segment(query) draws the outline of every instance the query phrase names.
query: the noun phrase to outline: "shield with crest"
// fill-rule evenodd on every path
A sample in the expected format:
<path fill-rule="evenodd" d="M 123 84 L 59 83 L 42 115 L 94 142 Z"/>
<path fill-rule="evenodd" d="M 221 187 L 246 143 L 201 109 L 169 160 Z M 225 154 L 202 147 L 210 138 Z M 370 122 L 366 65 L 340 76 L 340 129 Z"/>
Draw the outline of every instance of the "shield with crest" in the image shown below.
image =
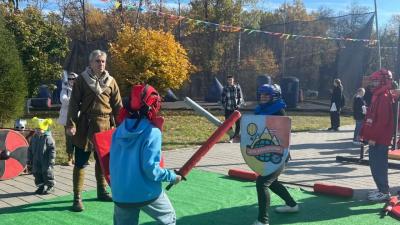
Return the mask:
<path fill-rule="evenodd" d="M 241 119 L 241 140 L 240 144 L 241 152 L 245 161 L 250 168 L 257 173 L 263 176 L 266 176 L 275 172 L 286 162 L 289 155 L 291 123 L 291 118 L 284 116 L 256 115 L 243 115 Z"/>

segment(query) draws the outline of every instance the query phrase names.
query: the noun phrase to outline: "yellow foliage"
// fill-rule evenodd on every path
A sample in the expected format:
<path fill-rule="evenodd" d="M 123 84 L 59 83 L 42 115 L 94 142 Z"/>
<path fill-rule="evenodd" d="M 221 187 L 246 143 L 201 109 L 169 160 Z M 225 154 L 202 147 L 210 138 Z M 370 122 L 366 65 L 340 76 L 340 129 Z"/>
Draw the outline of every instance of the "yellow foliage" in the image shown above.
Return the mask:
<path fill-rule="evenodd" d="M 89 34 L 92 39 L 100 39 L 106 37 L 107 37 L 107 28 L 105 25 L 107 18 L 105 14 L 99 10 L 97 9 L 90 9 L 92 10 L 88 10 L 88 12 L 86 16 L 88 29 L 90 32 Z"/>
<path fill-rule="evenodd" d="M 260 49 L 255 51 L 253 51 L 255 52 L 251 55 L 245 58 L 242 63 L 242 69 L 244 70 L 248 70 L 253 71 L 258 74 L 264 74 L 266 73 L 272 76 L 276 76 L 279 70 L 278 66 L 275 59 L 273 52 L 269 49 Z"/>
<path fill-rule="evenodd" d="M 131 84 L 143 83 L 147 83 L 154 86 L 158 91 L 163 92 L 168 88 L 177 89 L 183 85 L 184 81 L 188 80 L 191 71 L 193 67 L 188 58 L 186 50 L 175 40 L 172 34 L 161 31 L 150 30 L 145 28 L 135 29 L 131 26 L 127 25 L 118 33 L 117 40 L 110 44 L 110 49 L 111 61 L 110 65 L 113 76 L 115 77 L 123 94 L 127 94 Z"/>

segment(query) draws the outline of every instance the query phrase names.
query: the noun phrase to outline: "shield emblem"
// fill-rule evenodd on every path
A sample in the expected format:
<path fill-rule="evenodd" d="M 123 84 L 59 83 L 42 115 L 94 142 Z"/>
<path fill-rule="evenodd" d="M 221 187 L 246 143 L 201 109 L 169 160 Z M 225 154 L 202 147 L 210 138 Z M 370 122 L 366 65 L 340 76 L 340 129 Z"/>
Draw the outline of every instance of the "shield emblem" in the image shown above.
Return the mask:
<path fill-rule="evenodd" d="M 240 146 L 242 155 L 245 161 L 250 168 L 257 173 L 263 176 L 266 176 L 273 173 L 281 167 L 286 161 L 289 155 L 291 121 L 289 117 L 283 116 L 255 115 L 243 115 L 241 119 L 241 139 Z"/>

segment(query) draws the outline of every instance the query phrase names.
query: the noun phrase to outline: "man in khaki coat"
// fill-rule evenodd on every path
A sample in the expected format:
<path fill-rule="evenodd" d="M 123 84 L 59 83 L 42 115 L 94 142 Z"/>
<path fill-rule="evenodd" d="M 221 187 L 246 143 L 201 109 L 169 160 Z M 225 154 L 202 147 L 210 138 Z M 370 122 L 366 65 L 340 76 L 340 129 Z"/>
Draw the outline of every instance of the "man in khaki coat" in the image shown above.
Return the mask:
<path fill-rule="evenodd" d="M 72 207 L 73 211 L 84 211 L 81 194 L 84 182 L 84 169 L 88 162 L 93 146 L 92 140 L 94 133 L 111 129 L 115 124 L 115 120 L 122 105 L 120 93 L 118 86 L 114 78 L 105 69 L 107 55 L 104 51 L 96 50 L 89 55 L 89 67 L 77 78 L 72 91 L 69 106 L 67 120 L 67 133 L 73 136 L 73 142 L 75 149 L 75 163 L 73 171 L 73 185 L 74 199 Z M 95 172 L 97 184 L 97 196 L 100 201 L 113 201 L 106 189 L 106 183 L 96 153 L 94 157 L 96 161 L 95 166 Z"/>

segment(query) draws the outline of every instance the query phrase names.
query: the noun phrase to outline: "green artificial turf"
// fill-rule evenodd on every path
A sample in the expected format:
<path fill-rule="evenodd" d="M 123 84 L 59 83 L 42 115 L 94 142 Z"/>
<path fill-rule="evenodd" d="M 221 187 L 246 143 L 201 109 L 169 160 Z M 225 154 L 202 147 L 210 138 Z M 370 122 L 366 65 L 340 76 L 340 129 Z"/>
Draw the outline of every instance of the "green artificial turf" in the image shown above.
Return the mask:
<path fill-rule="evenodd" d="M 195 170 L 188 175 L 188 181 L 179 184 L 171 189 L 168 194 L 177 212 L 177 225 L 251 225 L 257 217 L 257 213 L 255 183 L 232 180 L 223 175 Z M 339 224 L 348 225 L 369 224 L 374 225 L 395 224 L 400 222 L 390 216 L 380 219 L 379 213 L 383 204 L 371 204 L 365 201 L 354 201 L 350 199 L 337 198 L 318 195 L 298 189 L 289 189 L 292 196 L 300 203 L 301 212 L 293 214 L 276 214 L 272 209 L 284 202 L 272 193 L 272 207 L 270 211 L 270 224 L 309 224 L 328 225 Z M 65 196 L 24 206 L 0 209 L 0 225 L 36 225 L 61 224 L 94 225 L 112 224 L 113 204 L 95 201 L 96 194 L 94 190 L 83 194 L 86 211 L 80 213 L 70 212 L 72 196 Z M 157 225 L 150 217 L 141 213 L 141 224 L 150 225 Z"/>

